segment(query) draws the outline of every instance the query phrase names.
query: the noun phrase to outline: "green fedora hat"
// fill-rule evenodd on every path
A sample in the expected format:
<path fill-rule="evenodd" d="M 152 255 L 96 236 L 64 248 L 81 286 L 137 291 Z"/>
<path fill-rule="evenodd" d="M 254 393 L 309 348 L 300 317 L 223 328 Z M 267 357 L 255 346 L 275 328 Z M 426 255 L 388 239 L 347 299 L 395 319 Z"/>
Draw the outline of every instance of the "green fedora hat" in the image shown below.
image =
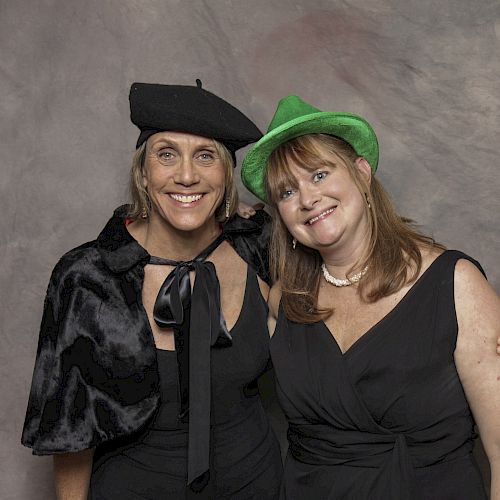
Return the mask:
<path fill-rule="evenodd" d="M 378 141 L 374 131 L 368 122 L 361 117 L 350 113 L 323 112 L 307 103 L 297 96 L 292 95 L 281 99 L 266 134 L 251 148 L 244 159 L 241 169 L 242 180 L 245 186 L 260 199 L 266 201 L 265 176 L 267 163 L 272 152 L 285 142 L 299 136 L 316 133 L 321 133 L 339 137 L 351 145 L 358 154 L 366 159 L 375 173 L 377 168 L 379 153 Z"/>

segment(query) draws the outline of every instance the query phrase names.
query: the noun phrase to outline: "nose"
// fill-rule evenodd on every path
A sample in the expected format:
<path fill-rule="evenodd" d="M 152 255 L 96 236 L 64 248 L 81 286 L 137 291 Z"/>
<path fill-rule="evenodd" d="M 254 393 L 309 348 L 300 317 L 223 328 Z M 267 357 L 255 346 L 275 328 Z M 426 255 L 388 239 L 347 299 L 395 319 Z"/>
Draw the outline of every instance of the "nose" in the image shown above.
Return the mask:
<path fill-rule="evenodd" d="M 311 185 L 306 185 L 304 184 L 299 187 L 299 199 L 301 207 L 306 210 L 310 210 L 314 208 L 315 204 L 320 200 L 320 195 L 318 191 L 315 186 Z"/>
<path fill-rule="evenodd" d="M 191 158 L 187 157 L 183 157 L 178 167 L 175 178 L 175 182 L 184 186 L 190 186 L 199 182 L 199 176 Z"/>

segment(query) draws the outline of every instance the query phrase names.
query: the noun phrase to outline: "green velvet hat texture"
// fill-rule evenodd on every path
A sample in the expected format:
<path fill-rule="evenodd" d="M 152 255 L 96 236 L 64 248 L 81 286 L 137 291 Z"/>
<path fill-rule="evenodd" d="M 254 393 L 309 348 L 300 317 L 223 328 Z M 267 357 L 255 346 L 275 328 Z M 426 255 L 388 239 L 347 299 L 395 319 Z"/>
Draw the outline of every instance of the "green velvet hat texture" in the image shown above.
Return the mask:
<path fill-rule="evenodd" d="M 351 145 L 358 154 L 366 159 L 375 173 L 377 168 L 379 155 L 378 141 L 374 131 L 369 123 L 361 117 L 350 113 L 328 112 L 323 112 L 307 103 L 297 96 L 292 95 L 281 99 L 266 134 L 249 150 L 243 162 L 241 169 L 242 180 L 245 186 L 260 199 L 266 201 L 265 177 L 268 160 L 273 151 L 279 147 L 284 142 L 303 135 L 321 133 L 339 137 Z"/>

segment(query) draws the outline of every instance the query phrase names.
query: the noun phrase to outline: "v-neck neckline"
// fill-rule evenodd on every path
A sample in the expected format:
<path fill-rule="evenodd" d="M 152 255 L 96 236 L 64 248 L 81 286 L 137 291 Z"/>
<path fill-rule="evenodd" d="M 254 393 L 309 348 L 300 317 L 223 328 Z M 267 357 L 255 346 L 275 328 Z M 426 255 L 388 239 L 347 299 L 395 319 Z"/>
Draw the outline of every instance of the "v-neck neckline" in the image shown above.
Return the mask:
<path fill-rule="evenodd" d="M 422 274 L 418 278 L 391 310 L 390 310 L 380 319 L 363 333 L 355 342 L 351 344 L 347 350 L 343 352 L 335 337 L 324 321 L 319 322 L 323 330 L 332 340 L 335 347 L 342 358 L 349 356 L 353 350 L 358 350 L 360 345 L 362 345 L 370 339 L 378 328 L 383 324 L 384 324 L 397 314 L 402 306 L 411 299 L 415 292 L 426 276 L 428 276 L 431 270 L 435 265 L 448 250 L 446 250 L 436 257 Z"/>

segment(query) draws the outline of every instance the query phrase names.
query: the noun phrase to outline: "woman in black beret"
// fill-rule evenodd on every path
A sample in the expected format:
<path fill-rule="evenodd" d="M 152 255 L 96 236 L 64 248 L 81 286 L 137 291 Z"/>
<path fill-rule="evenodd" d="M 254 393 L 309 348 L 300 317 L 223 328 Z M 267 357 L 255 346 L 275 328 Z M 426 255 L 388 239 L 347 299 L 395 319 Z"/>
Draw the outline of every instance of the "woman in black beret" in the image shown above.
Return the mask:
<path fill-rule="evenodd" d="M 58 499 L 170 499 L 277 499 L 281 475 L 280 448 L 260 402 L 256 380 L 268 367 L 267 299 L 269 279 L 267 260 L 267 218 L 262 211 L 247 220 L 234 215 L 238 196 L 233 183 L 234 151 L 262 137 L 256 126 L 236 108 L 202 88 L 198 80 L 196 86 L 133 84 L 130 93 L 131 119 L 141 130 L 131 172 L 132 205 L 119 207 L 96 240 L 69 251 L 55 267 L 47 291 L 32 386 L 22 440 L 36 454 L 53 454 Z"/>

